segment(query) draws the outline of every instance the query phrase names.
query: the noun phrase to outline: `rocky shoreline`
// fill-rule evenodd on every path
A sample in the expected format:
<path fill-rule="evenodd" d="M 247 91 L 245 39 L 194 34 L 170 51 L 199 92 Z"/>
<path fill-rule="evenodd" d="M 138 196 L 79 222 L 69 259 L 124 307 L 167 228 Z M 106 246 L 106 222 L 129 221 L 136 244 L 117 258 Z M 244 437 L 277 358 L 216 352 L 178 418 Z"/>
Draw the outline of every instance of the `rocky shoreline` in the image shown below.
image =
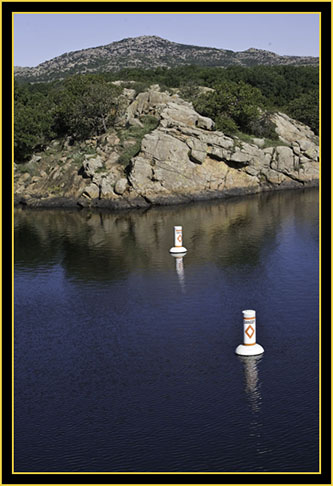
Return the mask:
<path fill-rule="evenodd" d="M 83 205 L 76 199 L 68 197 L 59 197 L 47 198 L 40 196 L 26 198 L 21 195 L 14 195 L 14 208 L 20 208 L 43 209 L 82 209 L 86 208 L 97 209 L 104 209 L 113 211 L 135 209 L 147 209 L 153 206 L 167 206 L 180 205 L 205 201 L 223 199 L 227 199 L 231 197 L 239 197 L 250 196 L 258 193 L 291 190 L 303 190 L 308 188 L 319 187 L 319 181 L 317 180 L 305 184 L 300 187 L 298 184 L 292 182 L 283 184 L 276 188 L 257 191 L 246 190 L 242 188 L 236 189 L 226 192 L 215 191 L 207 193 L 197 194 L 187 197 L 183 196 L 165 197 L 159 200 L 157 197 L 153 204 L 143 198 L 113 200 L 93 198 L 89 205 Z"/>
<path fill-rule="evenodd" d="M 62 145 L 56 140 L 45 151 L 34 155 L 27 164 L 14 164 L 14 206 L 38 208 L 102 208 L 115 209 L 146 208 L 157 205 L 181 204 L 195 201 L 224 198 L 277 190 L 319 186 L 319 138 L 306 126 L 282 113 L 275 113 L 270 116 L 280 140 L 274 142 L 260 138 L 250 137 L 245 141 L 214 130 L 214 121 L 198 114 L 190 103 L 183 100 L 175 93 L 161 92 L 158 86 L 154 84 L 147 92 L 137 93 L 131 89 L 124 89 L 122 97 L 123 111 L 113 131 L 86 141 L 78 147 L 67 141 Z M 157 126 L 145 133 L 144 124 L 153 118 Z"/>

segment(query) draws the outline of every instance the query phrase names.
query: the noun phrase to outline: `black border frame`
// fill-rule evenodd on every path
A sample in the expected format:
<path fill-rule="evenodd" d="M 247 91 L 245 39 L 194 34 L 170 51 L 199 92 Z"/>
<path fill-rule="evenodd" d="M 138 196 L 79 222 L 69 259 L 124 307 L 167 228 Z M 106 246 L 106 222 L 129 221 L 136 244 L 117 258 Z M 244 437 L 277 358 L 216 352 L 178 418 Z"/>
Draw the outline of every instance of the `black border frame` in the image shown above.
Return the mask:
<path fill-rule="evenodd" d="M 2 266 L 3 270 L 2 289 L 2 423 L 2 484 L 200 484 L 331 484 L 331 358 L 330 354 L 331 334 L 331 312 L 326 284 L 331 281 L 331 169 L 330 165 L 331 155 L 331 2 L 179 2 L 175 1 L 147 2 L 64 2 L 60 1 L 40 2 L 28 2 L 2 1 L 2 167 Z M 50 473 L 12 474 L 12 436 L 11 424 L 12 402 L 12 351 L 11 347 L 12 333 L 11 327 L 13 270 L 12 265 L 12 224 L 13 220 L 12 199 L 12 122 L 12 76 L 12 13 L 16 11 L 32 12 L 77 12 L 136 11 L 157 12 L 161 10 L 168 12 L 212 12 L 216 11 L 265 12 L 321 12 L 321 97 L 322 101 L 321 114 L 321 151 L 322 155 L 321 170 L 321 221 L 322 229 L 321 262 L 321 309 L 322 313 L 321 326 L 321 367 L 322 371 L 321 404 L 322 427 L 321 432 L 321 474 L 289 473 L 267 474 L 263 473 L 243 474 L 232 473 L 220 474 L 189 473 L 179 474 L 152 473 L 148 474 L 108 473 L 91 474 L 81 473 L 74 474 Z"/>

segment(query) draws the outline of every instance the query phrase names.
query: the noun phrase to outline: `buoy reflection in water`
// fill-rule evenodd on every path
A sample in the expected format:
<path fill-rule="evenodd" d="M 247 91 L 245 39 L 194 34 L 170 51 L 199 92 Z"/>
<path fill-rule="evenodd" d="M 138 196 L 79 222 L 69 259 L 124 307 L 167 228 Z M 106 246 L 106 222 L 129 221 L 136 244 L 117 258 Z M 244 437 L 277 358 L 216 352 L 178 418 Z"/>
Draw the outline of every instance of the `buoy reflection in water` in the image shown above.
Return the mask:
<path fill-rule="evenodd" d="M 178 254 L 172 254 L 173 258 L 175 259 L 176 267 L 176 271 L 182 291 L 183 292 L 185 293 L 186 289 L 185 288 L 185 281 L 184 264 L 183 257 L 187 254 L 185 253 L 182 253 Z"/>

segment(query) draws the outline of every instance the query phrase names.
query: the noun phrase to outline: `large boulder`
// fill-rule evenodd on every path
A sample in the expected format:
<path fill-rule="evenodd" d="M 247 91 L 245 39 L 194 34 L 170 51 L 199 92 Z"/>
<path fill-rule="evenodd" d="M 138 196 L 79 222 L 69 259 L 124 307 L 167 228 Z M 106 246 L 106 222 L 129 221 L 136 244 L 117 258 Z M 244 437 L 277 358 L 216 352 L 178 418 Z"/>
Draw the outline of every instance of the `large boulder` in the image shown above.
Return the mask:
<path fill-rule="evenodd" d="M 114 187 L 114 192 L 119 195 L 123 195 L 126 190 L 127 190 L 128 186 L 128 182 L 127 178 L 121 177 L 123 178 L 118 179 L 115 184 Z"/>
<path fill-rule="evenodd" d="M 82 166 L 82 174 L 83 176 L 88 178 L 92 178 L 97 170 L 102 168 L 103 166 L 103 161 L 101 157 L 97 156 L 97 157 L 90 158 L 86 158 L 83 163 Z"/>
<path fill-rule="evenodd" d="M 275 126 L 275 132 L 279 135 L 280 139 L 286 143 L 290 143 L 291 144 L 296 141 L 301 144 L 306 142 L 307 147 L 318 144 L 318 138 L 310 128 L 302 123 L 295 120 L 283 113 L 279 112 L 271 115 L 271 120 Z"/>
<path fill-rule="evenodd" d="M 198 114 L 190 103 L 184 103 L 180 104 L 175 102 L 168 102 L 165 108 L 160 112 L 161 120 L 161 126 L 166 128 L 169 127 L 173 127 L 181 124 L 185 125 L 189 127 L 197 127 L 202 129 L 211 130 L 214 128 L 214 122 L 210 118 L 204 117 Z"/>
<path fill-rule="evenodd" d="M 275 151 L 273 157 L 271 164 L 271 168 L 280 172 L 284 172 L 288 174 L 289 173 L 294 170 L 295 166 L 295 157 L 293 151 L 290 147 L 284 146 L 278 146 Z"/>
<path fill-rule="evenodd" d="M 126 119 L 128 120 L 139 117 L 146 114 L 155 114 L 158 110 L 158 108 L 167 103 L 172 97 L 167 93 L 160 92 L 154 85 L 151 89 L 146 92 L 139 93 L 136 97 L 128 107 L 126 111 Z"/>
<path fill-rule="evenodd" d="M 214 122 L 209 118 L 201 116 L 196 112 L 191 104 L 181 99 L 177 94 L 171 95 L 167 92 L 161 92 L 158 86 L 154 85 L 146 92 L 140 93 L 128 107 L 126 113 L 126 119 L 129 124 L 134 124 L 133 120 L 143 115 L 149 114 L 161 117 L 161 126 L 166 127 L 171 127 L 179 124 L 211 130 L 214 128 Z"/>

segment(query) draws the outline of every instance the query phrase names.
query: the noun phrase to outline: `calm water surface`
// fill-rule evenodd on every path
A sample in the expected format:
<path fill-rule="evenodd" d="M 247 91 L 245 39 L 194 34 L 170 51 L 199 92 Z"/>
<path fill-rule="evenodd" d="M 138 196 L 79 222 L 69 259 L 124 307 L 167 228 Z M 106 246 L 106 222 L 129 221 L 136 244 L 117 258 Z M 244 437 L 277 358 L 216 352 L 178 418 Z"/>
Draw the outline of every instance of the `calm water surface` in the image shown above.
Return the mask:
<path fill-rule="evenodd" d="M 16 210 L 15 218 L 15 471 L 61 472 L 185 472 L 318 471 L 319 276 L 318 189 L 252 196 L 247 198 L 130 212 L 44 211 Z M 242 342 L 242 309 L 255 309 L 257 313 L 257 340 L 266 350 L 260 358 L 241 358 L 234 354 L 235 347 Z M 182 260 L 169 255 L 175 225 L 183 225 L 184 244 L 189 251 Z"/>

